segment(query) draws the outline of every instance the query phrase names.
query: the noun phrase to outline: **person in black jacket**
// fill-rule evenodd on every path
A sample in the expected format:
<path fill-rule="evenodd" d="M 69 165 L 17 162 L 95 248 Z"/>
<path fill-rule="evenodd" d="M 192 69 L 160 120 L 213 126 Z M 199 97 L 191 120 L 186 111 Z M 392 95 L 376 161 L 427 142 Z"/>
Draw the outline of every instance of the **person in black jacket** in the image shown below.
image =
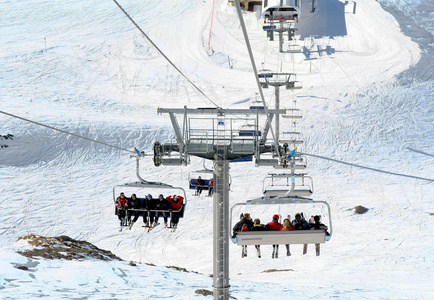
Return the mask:
<path fill-rule="evenodd" d="M 233 237 L 235 237 L 236 233 L 236 232 L 247 231 L 251 231 L 253 226 L 253 222 L 251 218 L 249 213 L 245 213 L 243 216 L 243 217 L 238 223 L 237 222 L 233 228 Z M 242 245 L 242 256 L 243 258 L 247 256 L 247 245 Z"/>
<path fill-rule="evenodd" d="M 252 231 L 265 231 L 266 229 L 265 225 L 261 224 L 260 219 L 258 219 L 258 218 L 254 220 L 254 225 L 253 223 Z M 258 258 L 261 258 L 260 245 L 255 245 L 256 251 L 257 249 L 257 254 Z"/>
<path fill-rule="evenodd" d="M 310 227 L 307 221 L 303 218 L 302 217 L 300 213 L 298 213 L 295 215 L 295 219 L 292 222 L 292 223 L 295 228 L 295 230 L 303 230 L 310 229 Z"/>
<path fill-rule="evenodd" d="M 143 214 L 143 221 L 146 225 L 147 221 L 147 213 L 145 210 L 144 212 L 138 211 L 133 211 L 136 209 L 141 209 L 143 208 L 142 201 L 136 197 L 136 194 L 132 194 L 131 197 L 128 202 L 129 209 L 135 209 L 131 211 L 129 211 L 129 219 L 131 219 L 131 216 L 135 216 L 130 224 L 130 229 L 138 219 L 141 213 Z"/>
<path fill-rule="evenodd" d="M 149 216 L 149 223 L 147 217 L 146 219 L 146 227 L 151 227 L 155 224 L 154 223 L 155 212 L 151 211 L 149 211 L 155 209 L 155 205 L 157 201 L 153 199 L 151 194 L 148 194 L 143 204 L 143 208 L 147 210 L 146 213 L 147 216 Z"/>
<path fill-rule="evenodd" d="M 171 210 L 171 204 L 167 199 L 166 200 L 162 194 L 160 194 L 158 199 L 155 204 L 155 208 L 156 210 L 160 210 L 162 211 L 157 211 L 155 215 L 155 224 L 153 225 L 159 225 L 158 220 L 160 216 L 163 216 L 164 220 L 164 224 L 166 228 L 167 227 L 167 223 L 169 215 L 170 215 L 169 212 L 167 212 L 170 208 Z"/>
<path fill-rule="evenodd" d="M 311 229 L 320 230 L 327 230 L 328 228 L 327 226 L 320 222 L 320 216 L 316 215 L 314 217 L 314 223 L 312 224 L 310 224 Z"/>
<path fill-rule="evenodd" d="M 201 195 L 201 193 L 204 187 L 205 187 L 205 183 L 203 179 L 202 179 L 200 175 L 196 181 L 196 191 L 197 195 Z"/>

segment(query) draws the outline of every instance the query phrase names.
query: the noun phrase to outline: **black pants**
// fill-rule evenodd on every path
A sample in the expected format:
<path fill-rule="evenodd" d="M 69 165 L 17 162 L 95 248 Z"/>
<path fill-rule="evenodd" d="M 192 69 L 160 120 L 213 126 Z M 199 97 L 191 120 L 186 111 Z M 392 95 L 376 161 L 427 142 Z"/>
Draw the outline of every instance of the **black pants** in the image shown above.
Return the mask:
<path fill-rule="evenodd" d="M 177 223 L 178 225 L 180 214 L 179 212 L 172 212 L 171 221 L 171 223 L 176 225 Z"/>
<path fill-rule="evenodd" d="M 122 208 L 117 208 L 117 212 L 119 220 L 121 220 L 125 218 L 126 216 L 126 210 Z"/>
<path fill-rule="evenodd" d="M 148 212 L 144 211 L 144 212 L 133 211 L 132 213 L 131 211 L 129 218 L 131 218 L 131 216 L 134 216 L 133 220 L 132 221 L 132 222 L 136 222 L 138 219 L 141 213 L 143 214 L 143 222 L 146 223 L 147 223 L 148 217 Z"/>

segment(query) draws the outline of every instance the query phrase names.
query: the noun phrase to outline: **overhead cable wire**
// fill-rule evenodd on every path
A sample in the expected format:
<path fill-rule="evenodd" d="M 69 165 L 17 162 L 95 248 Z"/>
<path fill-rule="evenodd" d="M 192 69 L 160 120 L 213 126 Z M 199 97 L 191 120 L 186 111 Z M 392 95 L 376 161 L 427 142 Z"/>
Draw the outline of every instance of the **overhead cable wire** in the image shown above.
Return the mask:
<path fill-rule="evenodd" d="M 135 26 L 142 34 L 154 47 L 175 69 L 177 71 L 198 91 L 207 99 L 212 103 L 218 108 L 220 108 L 220 106 L 218 105 L 212 100 L 197 86 L 172 62 L 164 53 L 150 38 L 141 28 L 132 18 L 123 8 L 116 0 L 112 0 L 120 9 L 126 16 Z"/>
<path fill-rule="evenodd" d="M 86 137 L 63 130 L 47 125 L 27 119 L 22 117 L 5 112 L 0 110 L 0 113 L 7 115 L 14 118 L 20 119 L 24 121 L 28 122 L 44 127 L 48 128 L 52 130 L 64 133 L 73 136 L 90 141 L 96 143 L 100 144 L 113 148 L 131 153 L 137 155 L 137 152 L 120 147 L 109 144 L 102 142 Z"/>
<path fill-rule="evenodd" d="M 410 148 L 410 147 L 405 148 L 411 151 L 419 153 L 425 155 L 429 156 L 434 157 L 434 155 L 418 150 Z"/>
<path fill-rule="evenodd" d="M 258 74 L 256 66 L 251 47 L 246 28 L 243 17 L 241 12 L 240 1 L 241 0 L 235 0 L 236 8 L 239 19 L 243 34 L 245 40 L 251 63 L 254 73 L 256 81 L 262 101 L 266 115 L 267 115 L 267 122 L 269 123 L 269 127 L 272 135 L 275 142 L 276 146 L 279 144 L 275 135 L 273 131 L 271 121 L 268 112 L 268 108 L 265 102 L 264 93 L 263 95 L 262 87 L 260 83 Z"/>
<path fill-rule="evenodd" d="M 355 167 L 369 170 L 373 171 L 387 174 L 392 175 L 416 179 L 432 182 L 434 182 L 434 179 L 427 178 L 410 175 L 398 173 L 387 171 L 382 170 L 356 164 L 343 161 L 314 154 L 312 154 L 301 152 L 296 152 L 296 154 L 304 155 L 313 157 L 326 160 Z"/>

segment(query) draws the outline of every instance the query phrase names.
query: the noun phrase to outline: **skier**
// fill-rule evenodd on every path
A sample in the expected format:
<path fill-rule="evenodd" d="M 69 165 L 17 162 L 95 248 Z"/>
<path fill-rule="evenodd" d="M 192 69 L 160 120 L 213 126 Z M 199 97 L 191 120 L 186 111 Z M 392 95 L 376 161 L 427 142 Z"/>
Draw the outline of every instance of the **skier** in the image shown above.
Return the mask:
<path fill-rule="evenodd" d="M 182 196 L 174 195 L 173 196 L 169 196 L 166 198 L 171 204 L 172 209 L 171 222 L 171 227 L 175 230 L 179 221 L 180 212 L 184 198 Z"/>
<path fill-rule="evenodd" d="M 126 221 L 126 211 L 128 207 L 128 201 L 125 197 L 125 193 L 121 192 L 119 198 L 118 196 L 115 202 L 119 220 L 120 220 L 120 225 L 123 226 Z"/>
<path fill-rule="evenodd" d="M 303 230 L 310 229 L 310 225 L 309 224 L 300 213 L 295 214 L 295 218 L 292 222 L 292 223 L 295 228 L 295 230 Z M 304 244 L 303 247 L 303 255 L 307 253 L 307 250 L 308 244 Z"/>
<path fill-rule="evenodd" d="M 213 184 L 214 186 L 213 178 L 211 178 L 209 182 L 209 185 L 208 190 L 209 188 L 208 193 L 209 198 L 211 195 L 212 197 L 213 191 Z"/>
<path fill-rule="evenodd" d="M 153 225 L 159 225 L 158 220 L 160 216 L 163 216 L 164 220 L 164 224 L 167 229 L 167 223 L 169 214 L 167 211 L 167 210 L 172 209 L 171 206 L 171 201 L 170 203 L 167 199 L 166 200 L 162 194 L 160 194 L 158 199 L 155 204 L 155 208 L 157 211 L 155 215 L 155 224 Z"/>
<path fill-rule="evenodd" d="M 236 232 L 244 231 L 248 231 L 252 230 L 253 225 L 253 221 L 252 221 L 249 213 L 245 213 L 243 216 L 243 217 L 238 223 L 237 222 L 233 228 L 233 237 L 235 237 Z M 242 258 L 246 257 L 247 255 L 247 245 L 242 245 Z"/>
<path fill-rule="evenodd" d="M 292 223 L 295 228 L 295 230 L 299 230 L 310 229 L 310 227 L 307 221 L 303 218 L 302 217 L 300 213 L 298 213 L 295 215 L 295 219 L 292 222 Z"/>
<path fill-rule="evenodd" d="M 196 194 L 199 195 L 200 195 L 204 187 L 205 183 L 203 179 L 202 179 L 200 175 L 196 181 Z"/>
<path fill-rule="evenodd" d="M 136 196 L 136 194 L 132 194 L 130 199 L 128 202 L 128 204 L 129 208 L 134 209 L 133 211 L 129 212 L 128 217 L 131 222 L 131 216 L 135 215 L 131 223 L 130 224 L 130 230 L 139 217 L 141 212 L 139 211 L 135 211 L 138 209 L 142 209 L 142 203 Z M 143 212 L 143 221 L 146 225 L 146 219 L 145 214 L 146 216 L 147 212 Z"/>
<path fill-rule="evenodd" d="M 268 230 L 279 230 L 279 232 L 282 228 L 282 224 L 280 223 L 279 222 L 279 215 L 275 214 L 274 216 L 273 214 L 273 219 L 271 222 L 267 223 L 266 228 Z M 278 258 L 278 251 L 279 245 L 273 245 L 272 259 L 277 258 Z"/>
<path fill-rule="evenodd" d="M 282 231 L 286 231 L 295 230 L 295 228 L 291 223 L 289 219 L 285 219 L 283 223 Z M 289 256 L 291 255 L 290 250 L 290 246 L 289 244 L 285 244 L 287 252 L 287 256 Z"/>
<path fill-rule="evenodd" d="M 147 221 L 145 227 L 149 227 L 150 228 L 157 225 L 154 224 L 155 211 L 149 211 L 155 209 L 156 200 L 153 199 L 151 194 L 148 194 L 144 202 L 144 208 L 146 208 L 149 215 L 149 223 L 147 219 Z"/>
<path fill-rule="evenodd" d="M 315 215 L 314 218 L 314 223 L 312 224 L 310 224 L 311 229 L 316 230 L 324 230 L 326 231 L 326 235 L 330 235 L 327 231 L 328 227 L 322 223 L 320 221 L 320 217 L 319 215 Z M 319 243 L 315 243 L 316 255 L 317 256 L 321 255 L 320 254 L 320 245 Z"/>
<path fill-rule="evenodd" d="M 252 231 L 262 231 L 266 230 L 265 226 L 260 223 L 260 219 L 256 218 L 254 221 L 253 228 L 252 226 Z M 260 247 L 260 245 L 255 245 L 256 251 L 257 249 L 257 254 L 258 258 L 261 258 Z"/>

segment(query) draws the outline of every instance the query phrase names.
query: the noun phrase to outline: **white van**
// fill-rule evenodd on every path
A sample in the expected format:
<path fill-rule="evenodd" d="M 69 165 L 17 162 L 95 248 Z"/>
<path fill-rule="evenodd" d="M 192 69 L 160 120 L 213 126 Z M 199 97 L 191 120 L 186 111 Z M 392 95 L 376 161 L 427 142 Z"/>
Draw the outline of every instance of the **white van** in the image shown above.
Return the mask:
<path fill-rule="evenodd" d="M 281 0 L 263 0 L 262 11 L 262 16 L 264 17 L 264 21 L 273 20 L 281 20 L 279 19 L 288 20 L 298 20 L 300 13 L 300 0 L 283 0 L 281 5 Z"/>

